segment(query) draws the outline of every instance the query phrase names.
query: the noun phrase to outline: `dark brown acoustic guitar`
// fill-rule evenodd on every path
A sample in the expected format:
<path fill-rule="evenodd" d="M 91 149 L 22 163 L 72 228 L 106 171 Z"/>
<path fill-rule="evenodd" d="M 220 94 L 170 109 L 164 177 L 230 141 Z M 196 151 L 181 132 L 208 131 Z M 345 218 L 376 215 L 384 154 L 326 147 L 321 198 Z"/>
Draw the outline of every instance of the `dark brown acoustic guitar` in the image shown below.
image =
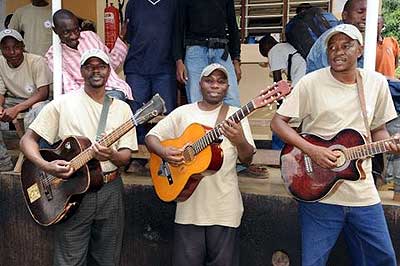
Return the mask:
<path fill-rule="evenodd" d="M 41 156 L 47 161 L 60 160 L 67 160 L 75 171 L 72 176 L 66 179 L 59 178 L 43 171 L 30 161 L 26 159 L 23 163 L 21 174 L 21 183 L 26 204 L 34 220 L 40 225 L 47 226 L 57 223 L 69 217 L 78 206 L 84 193 L 90 190 L 98 190 L 103 184 L 103 175 L 100 166 L 100 162 L 93 158 L 93 153 L 90 148 L 91 142 L 87 137 L 71 136 L 64 140 L 56 149 L 40 149 Z M 124 123 L 112 132 L 99 140 L 99 144 L 109 147 L 111 145 L 133 128 L 165 112 L 165 102 L 157 93 L 153 98 L 135 113 L 133 117 Z"/>

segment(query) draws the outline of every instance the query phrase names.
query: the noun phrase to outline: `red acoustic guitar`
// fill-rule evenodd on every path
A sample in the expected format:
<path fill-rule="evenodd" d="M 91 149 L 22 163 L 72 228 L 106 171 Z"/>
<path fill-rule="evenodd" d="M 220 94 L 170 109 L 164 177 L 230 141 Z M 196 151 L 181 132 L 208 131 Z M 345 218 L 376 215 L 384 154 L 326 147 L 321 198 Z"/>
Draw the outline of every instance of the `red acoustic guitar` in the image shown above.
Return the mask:
<path fill-rule="evenodd" d="M 183 154 L 185 162 L 182 165 L 176 166 L 171 165 L 152 152 L 150 159 L 150 170 L 154 186 L 157 194 L 160 199 L 167 202 L 174 201 L 183 201 L 189 198 L 203 177 L 202 173 L 208 170 L 212 170 L 216 171 L 221 167 L 223 160 L 223 154 L 219 144 L 214 142 L 221 136 L 220 125 L 211 130 L 200 124 L 195 123 L 188 126 L 180 137 L 175 139 L 167 140 L 160 142 L 165 146 L 172 146 L 180 148 L 184 148 Z M 257 109 L 265 106 L 287 95 L 290 91 L 289 85 L 284 81 L 280 81 L 262 94 L 255 98 L 228 118 L 237 122 L 241 121 L 245 117 Z"/>
<path fill-rule="evenodd" d="M 332 169 L 324 168 L 313 162 L 310 157 L 297 148 L 291 145 L 285 145 L 281 153 L 281 174 L 286 187 L 290 194 L 295 198 L 302 201 L 312 202 L 320 200 L 333 193 L 336 189 L 344 180 L 353 181 L 367 178 L 361 166 L 362 162 L 368 157 L 377 154 L 386 152 L 385 143 L 391 142 L 395 143 L 400 141 L 397 138 L 393 138 L 366 144 L 364 138 L 358 131 L 351 129 L 344 129 L 332 138 L 327 140 L 312 134 L 303 134 L 302 136 L 309 142 L 316 145 L 328 148 L 338 153 L 340 156 L 337 161 L 337 166 Z"/>

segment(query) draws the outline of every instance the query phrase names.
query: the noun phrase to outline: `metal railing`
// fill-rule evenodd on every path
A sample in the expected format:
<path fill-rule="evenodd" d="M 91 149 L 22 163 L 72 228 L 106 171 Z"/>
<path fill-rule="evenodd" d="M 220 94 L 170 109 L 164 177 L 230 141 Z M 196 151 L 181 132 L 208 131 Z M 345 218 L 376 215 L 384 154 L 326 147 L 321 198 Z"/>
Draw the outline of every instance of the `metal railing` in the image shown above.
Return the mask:
<path fill-rule="evenodd" d="M 309 3 L 314 6 L 319 6 L 326 10 L 331 11 L 332 4 L 332 0 L 310 0 L 306 1 L 286 0 L 235 0 L 235 6 L 237 17 L 240 17 L 239 28 L 241 32 L 241 39 L 243 43 L 247 36 L 259 35 L 263 35 L 267 33 L 279 33 L 283 34 L 285 31 L 285 27 L 287 23 L 295 14 L 294 9 L 299 5 L 305 3 Z"/>

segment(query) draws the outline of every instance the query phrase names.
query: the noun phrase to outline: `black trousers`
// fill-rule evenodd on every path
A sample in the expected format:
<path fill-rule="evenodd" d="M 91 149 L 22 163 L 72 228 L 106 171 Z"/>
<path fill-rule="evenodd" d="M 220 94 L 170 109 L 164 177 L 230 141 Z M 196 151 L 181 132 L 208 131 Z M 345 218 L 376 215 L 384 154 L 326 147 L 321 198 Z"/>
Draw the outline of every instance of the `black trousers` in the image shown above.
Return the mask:
<path fill-rule="evenodd" d="M 238 228 L 234 228 L 222 226 L 203 226 L 189 225 L 175 224 L 174 233 L 173 266 L 239 266 L 239 232 Z"/>

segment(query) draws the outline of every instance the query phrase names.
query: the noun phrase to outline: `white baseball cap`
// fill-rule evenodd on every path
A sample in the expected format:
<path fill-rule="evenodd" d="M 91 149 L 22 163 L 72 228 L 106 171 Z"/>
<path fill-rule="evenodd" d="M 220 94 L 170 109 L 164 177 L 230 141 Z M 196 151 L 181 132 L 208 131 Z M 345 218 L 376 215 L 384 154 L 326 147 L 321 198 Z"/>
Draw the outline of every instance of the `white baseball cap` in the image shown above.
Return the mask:
<path fill-rule="evenodd" d="M 354 40 L 358 40 L 358 41 L 362 46 L 363 44 L 363 37 L 361 33 L 358 28 L 351 24 L 340 24 L 331 29 L 331 30 L 328 34 L 325 41 L 325 45 L 327 46 L 330 39 L 331 38 L 338 33 L 343 33 L 347 35 L 349 37 Z"/>
<path fill-rule="evenodd" d="M 109 65 L 109 62 L 110 60 L 107 54 L 103 51 L 99 49 L 91 49 L 86 51 L 82 54 L 80 64 L 81 66 L 85 64 L 87 60 L 93 57 L 99 58 L 100 59 L 105 63 Z"/>
<path fill-rule="evenodd" d="M 23 42 L 24 42 L 24 40 L 20 33 L 17 31 L 13 29 L 6 29 L 0 32 L 0 42 L 6 37 L 12 37 L 18 41 Z"/>
<path fill-rule="evenodd" d="M 226 76 L 228 79 L 228 73 L 225 67 L 220 64 L 216 63 L 212 63 L 204 68 L 201 73 L 201 77 L 209 76 L 213 71 L 218 70 L 222 71 Z"/>

